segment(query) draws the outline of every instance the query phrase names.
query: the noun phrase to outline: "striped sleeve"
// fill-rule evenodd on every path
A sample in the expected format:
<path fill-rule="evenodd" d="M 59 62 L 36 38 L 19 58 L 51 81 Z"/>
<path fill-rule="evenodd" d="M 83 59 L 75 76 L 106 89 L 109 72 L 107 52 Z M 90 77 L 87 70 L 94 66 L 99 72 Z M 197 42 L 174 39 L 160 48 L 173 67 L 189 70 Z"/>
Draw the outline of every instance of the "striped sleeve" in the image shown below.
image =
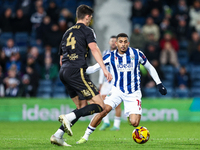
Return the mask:
<path fill-rule="evenodd" d="M 143 65 L 145 65 L 147 61 L 147 59 L 143 52 L 139 51 L 139 62 Z"/>

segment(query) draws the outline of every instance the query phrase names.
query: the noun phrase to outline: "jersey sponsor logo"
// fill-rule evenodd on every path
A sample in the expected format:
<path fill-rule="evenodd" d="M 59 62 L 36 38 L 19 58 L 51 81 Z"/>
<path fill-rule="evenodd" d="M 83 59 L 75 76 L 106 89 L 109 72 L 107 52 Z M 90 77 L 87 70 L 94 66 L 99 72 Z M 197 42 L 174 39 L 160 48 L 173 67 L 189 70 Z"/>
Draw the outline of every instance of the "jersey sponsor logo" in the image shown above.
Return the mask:
<path fill-rule="evenodd" d="M 84 97 L 87 97 L 91 95 L 91 94 L 88 89 L 83 90 L 81 91 Z"/>
<path fill-rule="evenodd" d="M 70 55 L 68 53 L 67 57 L 68 56 L 70 60 L 74 60 L 78 59 L 78 55 L 75 54 L 77 53 L 74 53 Z"/>
<path fill-rule="evenodd" d="M 127 64 L 118 64 L 117 67 L 120 72 L 131 71 L 133 70 L 133 63 L 129 63 Z"/>

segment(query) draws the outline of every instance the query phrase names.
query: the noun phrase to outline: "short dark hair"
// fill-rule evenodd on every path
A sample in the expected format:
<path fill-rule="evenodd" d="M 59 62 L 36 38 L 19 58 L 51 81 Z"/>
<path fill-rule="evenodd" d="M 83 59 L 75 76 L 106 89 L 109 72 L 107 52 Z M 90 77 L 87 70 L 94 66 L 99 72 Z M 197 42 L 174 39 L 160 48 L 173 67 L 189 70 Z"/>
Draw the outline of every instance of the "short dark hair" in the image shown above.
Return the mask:
<path fill-rule="evenodd" d="M 124 33 L 121 33 L 117 35 L 117 39 L 120 37 L 127 37 L 128 39 L 128 35 Z"/>
<path fill-rule="evenodd" d="M 87 15 L 91 16 L 93 13 L 94 12 L 92 8 L 86 5 L 81 5 L 77 8 L 76 13 L 77 20 L 81 19 L 85 19 L 83 18 Z"/>
<path fill-rule="evenodd" d="M 117 36 L 113 35 L 109 38 L 117 38 Z"/>

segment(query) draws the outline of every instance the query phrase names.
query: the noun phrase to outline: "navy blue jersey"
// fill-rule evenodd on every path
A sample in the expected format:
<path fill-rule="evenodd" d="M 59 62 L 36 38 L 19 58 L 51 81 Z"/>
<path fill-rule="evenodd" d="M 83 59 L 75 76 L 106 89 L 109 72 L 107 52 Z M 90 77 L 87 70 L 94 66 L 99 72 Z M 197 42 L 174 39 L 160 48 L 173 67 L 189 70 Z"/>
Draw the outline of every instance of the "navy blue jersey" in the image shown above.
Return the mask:
<path fill-rule="evenodd" d="M 96 42 L 96 37 L 94 31 L 89 27 L 88 27 L 81 23 L 77 23 L 77 24 L 73 26 L 64 33 L 60 46 L 59 53 L 61 55 L 63 55 L 62 62 L 62 67 L 75 68 L 86 68 L 88 67 L 86 59 L 87 59 L 89 50 L 88 45 L 89 43 Z"/>

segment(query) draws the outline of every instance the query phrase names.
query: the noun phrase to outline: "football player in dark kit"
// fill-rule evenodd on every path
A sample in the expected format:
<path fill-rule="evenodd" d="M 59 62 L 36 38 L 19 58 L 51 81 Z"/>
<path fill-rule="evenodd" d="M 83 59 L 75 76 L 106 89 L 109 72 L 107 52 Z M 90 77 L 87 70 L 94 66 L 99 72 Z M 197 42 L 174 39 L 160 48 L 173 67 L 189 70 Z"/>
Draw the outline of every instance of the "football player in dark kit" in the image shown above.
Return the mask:
<path fill-rule="evenodd" d="M 62 146 L 71 146 L 65 142 L 63 138 L 64 132 L 71 136 L 73 135 L 72 131 L 70 126 L 74 124 L 79 118 L 103 111 L 104 107 L 104 103 L 102 98 L 100 97 L 98 89 L 88 77 L 85 72 L 88 66 L 86 61 L 88 53 L 88 46 L 92 53 L 92 54 L 101 67 L 107 80 L 110 81 L 112 80 L 112 75 L 108 71 L 104 65 L 101 53 L 96 43 L 96 37 L 94 31 L 89 27 L 88 27 L 92 18 L 93 9 L 86 5 L 80 5 L 76 11 L 77 23 L 65 32 L 62 39 L 59 52 L 60 56 L 60 62 L 61 68 L 59 74 L 60 79 L 67 89 L 70 96 L 73 101 L 76 105 L 78 109 L 77 109 L 70 113 L 65 115 L 64 114 L 59 116 L 59 120 L 62 124 L 60 128 L 56 132 L 50 139 L 51 143 L 56 144 Z M 85 105 L 85 100 L 91 104 L 89 105 Z M 80 107 L 85 106 L 82 108 Z"/>

